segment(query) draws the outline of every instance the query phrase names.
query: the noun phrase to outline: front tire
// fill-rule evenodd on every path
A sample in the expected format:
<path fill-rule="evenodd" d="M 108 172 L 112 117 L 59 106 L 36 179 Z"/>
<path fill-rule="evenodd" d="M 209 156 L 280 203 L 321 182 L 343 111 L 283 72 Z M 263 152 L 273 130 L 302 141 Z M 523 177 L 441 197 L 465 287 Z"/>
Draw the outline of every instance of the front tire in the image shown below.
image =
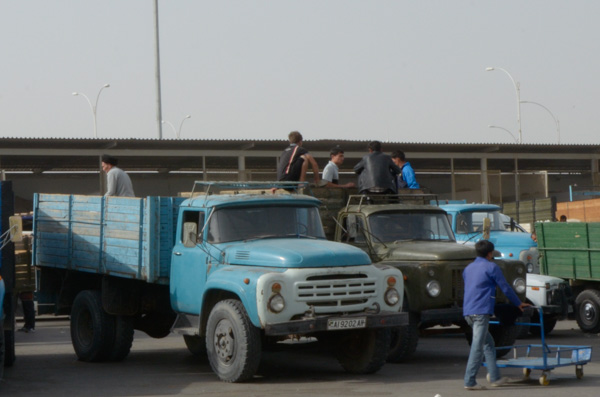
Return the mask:
<path fill-rule="evenodd" d="M 206 341 L 206 350 L 211 367 L 220 379 L 226 382 L 241 382 L 252 378 L 256 372 L 261 358 L 261 343 L 260 330 L 252 324 L 242 303 L 238 300 L 229 299 L 217 303 L 210 313 L 207 324 Z"/>
<path fill-rule="evenodd" d="M 504 356 L 510 352 L 517 338 L 518 328 L 517 326 L 513 325 L 491 324 L 489 328 L 490 333 L 494 339 L 494 341 L 496 348 L 496 357 L 500 358 Z M 506 347 L 499 350 L 498 347 Z"/>
<path fill-rule="evenodd" d="M 90 362 L 105 361 L 109 356 L 115 343 L 115 318 L 104 311 L 102 307 L 101 296 L 100 291 L 84 290 L 77 295 L 74 301 L 71 312 L 70 328 L 72 343 L 76 354 L 79 360 Z"/>
<path fill-rule="evenodd" d="M 370 329 L 347 331 L 342 331 L 337 339 L 334 352 L 335 356 L 341 365 L 347 372 L 355 374 L 368 374 L 376 372 L 384 365 L 388 356 L 391 340 L 391 328 L 376 328 Z"/>
<path fill-rule="evenodd" d="M 544 335 L 549 335 L 554 328 L 557 322 L 557 317 L 548 317 L 544 316 Z M 537 337 L 541 337 L 541 327 L 537 326 L 533 326 L 528 330 L 532 335 Z M 536 309 L 531 318 L 533 323 L 540 323 L 539 313 Z"/>
<path fill-rule="evenodd" d="M 394 327 L 391 331 L 391 341 L 390 348 L 387 359 L 388 362 L 395 363 L 405 362 L 407 360 L 413 355 L 417 348 L 419 337 L 419 331 L 416 314 L 412 313 L 409 313 L 409 322 L 406 326 Z"/>
<path fill-rule="evenodd" d="M 497 324 L 490 324 L 488 330 L 494 340 L 494 345 L 496 346 L 496 357 L 500 358 L 507 354 L 511 349 L 509 346 L 513 346 L 517 336 L 517 327 L 513 325 L 509 326 Z M 470 347 L 471 346 L 473 334 L 472 329 L 469 325 L 465 323 L 461 327 L 465 333 L 465 337 Z M 502 347 L 507 346 L 505 349 L 498 349 L 497 347 Z"/>
<path fill-rule="evenodd" d="M 587 333 L 596 333 L 600 332 L 600 292 L 597 290 L 589 289 L 581 292 L 577 297 L 575 303 L 576 320 L 581 330 Z"/>

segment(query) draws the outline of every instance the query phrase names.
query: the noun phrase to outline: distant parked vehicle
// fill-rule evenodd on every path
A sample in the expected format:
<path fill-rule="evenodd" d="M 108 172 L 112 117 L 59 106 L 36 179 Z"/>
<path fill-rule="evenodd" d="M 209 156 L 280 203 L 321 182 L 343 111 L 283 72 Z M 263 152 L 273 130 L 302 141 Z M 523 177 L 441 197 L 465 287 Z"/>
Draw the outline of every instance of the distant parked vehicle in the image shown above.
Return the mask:
<path fill-rule="evenodd" d="M 553 277 L 546 275 L 540 275 L 539 258 L 537 244 L 526 230 L 500 211 L 501 207 L 491 204 L 446 204 L 440 206 L 447 211 L 457 240 L 466 243 L 473 244 L 483 238 L 484 219 L 490 219 L 489 239 L 494 245 L 499 254 L 497 258 L 508 260 L 519 260 L 525 263 L 527 270 L 527 281 L 526 300 L 536 306 L 543 307 L 544 319 L 544 330 L 546 334 L 550 333 L 554 328 L 558 320 L 566 318 L 571 309 L 572 296 L 571 289 L 566 281 L 558 277 Z M 528 331 L 539 336 L 540 327 L 532 327 Z M 538 312 L 534 311 L 531 320 L 539 323 Z"/>

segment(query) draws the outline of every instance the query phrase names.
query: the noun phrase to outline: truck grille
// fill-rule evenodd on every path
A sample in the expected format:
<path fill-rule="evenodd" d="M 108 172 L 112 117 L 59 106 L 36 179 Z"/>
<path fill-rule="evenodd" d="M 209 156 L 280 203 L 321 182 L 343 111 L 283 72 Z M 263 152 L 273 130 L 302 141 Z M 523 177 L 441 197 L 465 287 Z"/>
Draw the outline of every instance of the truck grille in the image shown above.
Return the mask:
<path fill-rule="evenodd" d="M 453 269 L 452 272 L 452 299 L 459 304 L 460 307 L 462 307 L 464 296 L 464 281 L 462 275 L 462 269 Z"/>
<path fill-rule="evenodd" d="M 328 307 L 332 309 L 351 306 L 359 305 L 367 303 L 369 299 L 377 296 L 377 291 L 376 278 L 371 278 L 363 274 L 352 275 L 344 274 L 339 274 L 335 275 L 327 275 L 308 277 L 306 281 L 300 281 L 295 284 L 297 300 L 306 303 L 312 306 L 321 308 Z"/>

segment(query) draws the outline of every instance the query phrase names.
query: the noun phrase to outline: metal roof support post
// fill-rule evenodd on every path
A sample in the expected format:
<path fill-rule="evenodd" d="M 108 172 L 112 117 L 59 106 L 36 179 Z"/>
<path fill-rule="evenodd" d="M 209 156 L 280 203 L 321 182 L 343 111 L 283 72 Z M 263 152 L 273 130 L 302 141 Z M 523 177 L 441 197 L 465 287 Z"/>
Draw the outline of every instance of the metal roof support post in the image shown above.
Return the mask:
<path fill-rule="evenodd" d="M 99 156 L 99 183 L 99 195 L 103 196 L 106 192 L 106 181 L 103 170 L 102 169 L 102 156 Z"/>
<path fill-rule="evenodd" d="M 487 158 L 481 158 L 480 162 L 481 166 L 480 184 L 481 194 L 481 203 L 490 203 L 490 196 L 489 187 L 487 162 Z"/>
<path fill-rule="evenodd" d="M 597 159 L 592 159 L 591 162 L 591 172 L 592 186 L 596 186 L 600 185 L 600 179 L 599 160 Z"/>
<path fill-rule="evenodd" d="M 450 158 L 451 181 L 451 198 L 452 200 L 456 200 L 456 180 L 454 168 L 454 158 Z"/>
<path fill-rule="evenodd" d="M 203 180 L 206 181 L 208 180 L 206 166 L 206 156 L 202 156 L 202 164 L 203 176 Z"/>
<path fill-rule="evenodd" d="M 247 181 L 247 178 L 245 164 L 245 156 L 238 156 L 238 181 Z"/>
<path fill-rule="evenodd" d="M 515 187 L 515 201 L 518 202 L 520 201 L 520 185 L 519 181 L 518 164 L 518 160 L 516 156 L 515 155 L 514 163 L 514 167 Z"/>

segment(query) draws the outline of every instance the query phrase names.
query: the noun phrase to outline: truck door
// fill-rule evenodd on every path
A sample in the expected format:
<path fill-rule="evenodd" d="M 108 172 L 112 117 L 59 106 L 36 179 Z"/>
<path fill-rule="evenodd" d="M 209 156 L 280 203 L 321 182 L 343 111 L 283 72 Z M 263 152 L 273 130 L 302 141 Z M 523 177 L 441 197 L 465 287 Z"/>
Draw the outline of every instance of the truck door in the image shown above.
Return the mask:
<path fill-rule="evenodd" d="M 176 242 L 173 249 L 171 266 L 170 285 L 171 300 L 173 309 L 178 312 L 196 315 L 200 314 L 202 293 L 206 281 L 207 255 L 200 247 L 201 242 L 199 235 L 204 225 L 205 219 L 205 211 L 190 208 L 183 211 L 180 215 L 179 229 L 176 234 Z"/>

